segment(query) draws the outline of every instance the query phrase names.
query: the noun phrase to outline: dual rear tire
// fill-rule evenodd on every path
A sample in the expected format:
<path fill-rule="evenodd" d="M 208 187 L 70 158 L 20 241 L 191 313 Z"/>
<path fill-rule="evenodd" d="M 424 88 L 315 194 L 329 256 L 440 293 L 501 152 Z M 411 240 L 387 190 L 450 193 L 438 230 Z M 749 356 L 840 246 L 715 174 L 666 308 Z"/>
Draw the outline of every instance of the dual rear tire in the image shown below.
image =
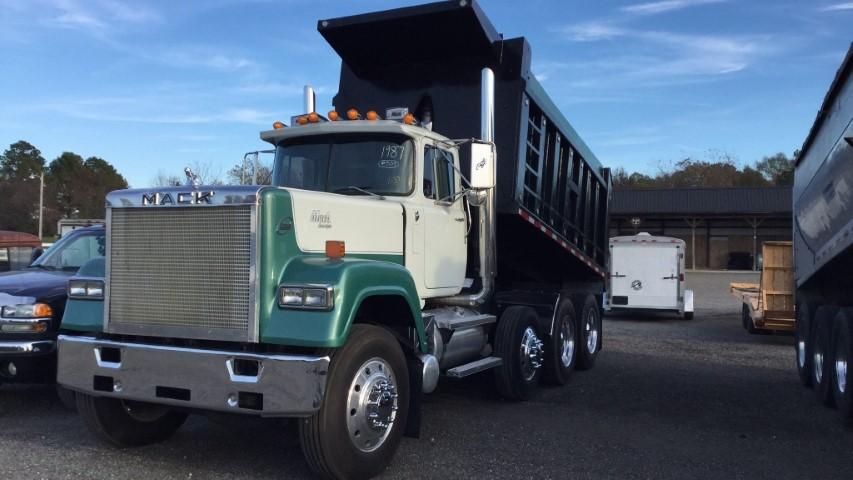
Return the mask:
<path fill-rule="evenodd" d="M 798 325 L 797 340 L 797 353 L 798 369 L 807 368 L 810 372 L 809 379 L 819 403 L 829 406 L 835 406 L 843 422 L 848 425 L 853 423 L 853 374 L 848 367 L 853 351 L 853 309 L 821 306 L 814 312 L 814 325 L 809 329 L 809 318 L 807 310 L 797 319 L 806 321 Z M 801 329 L 809 335 L 806 352 L 807 361 L 803 362 L 799 353 L 804 349 L 801 345 Z"/>

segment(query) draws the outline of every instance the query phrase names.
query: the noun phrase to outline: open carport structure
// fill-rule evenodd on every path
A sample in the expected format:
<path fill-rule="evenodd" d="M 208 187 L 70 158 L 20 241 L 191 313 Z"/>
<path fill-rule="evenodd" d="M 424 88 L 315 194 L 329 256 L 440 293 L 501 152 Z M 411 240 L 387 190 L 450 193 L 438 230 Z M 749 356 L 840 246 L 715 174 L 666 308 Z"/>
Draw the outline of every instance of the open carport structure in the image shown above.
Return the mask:
<path fill-rule="evenodd" d="M 757 268 L 756 254 L 764 241 L 790 241 L 792 228 L 792 200 L 790 187 L 699 188 L 618 190 L 614 192 L 611 207 L 610 236 L 629 235 L 642 231 L 657 235 L 680 238 L 687 243 L 686 261 L 688 268 L 713 269 L 738 268 L 735 261 L 742 259 L 747 263 L 739 268 Z"/>

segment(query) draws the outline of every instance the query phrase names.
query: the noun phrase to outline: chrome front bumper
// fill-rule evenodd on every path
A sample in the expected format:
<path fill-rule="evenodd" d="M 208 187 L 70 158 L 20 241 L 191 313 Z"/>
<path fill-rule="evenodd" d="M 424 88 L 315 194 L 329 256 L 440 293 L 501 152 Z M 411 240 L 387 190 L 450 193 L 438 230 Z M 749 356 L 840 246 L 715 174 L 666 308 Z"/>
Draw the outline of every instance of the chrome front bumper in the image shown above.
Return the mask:
<path fill-rule="evenodd" d="M 267 355 L 119 342 L 85 337 L 60 335 L 58 339 L 59 358 L 57 376 L 58 382 L 69 389 L 93 395 L 211 410 L 267 416 L 309 416 L 320 408 L 324 395 L 329 361 L 328 357 L 285 355 Z"/>
<path fill-rule="evenodd" d="M 0 355 L 13 354 L 27 355 L 32 354 L 36 355 L 52 353 L 54 351 L 56 342 L 49 340 L 45 340 L 43 341 L 0 341 Z"/>

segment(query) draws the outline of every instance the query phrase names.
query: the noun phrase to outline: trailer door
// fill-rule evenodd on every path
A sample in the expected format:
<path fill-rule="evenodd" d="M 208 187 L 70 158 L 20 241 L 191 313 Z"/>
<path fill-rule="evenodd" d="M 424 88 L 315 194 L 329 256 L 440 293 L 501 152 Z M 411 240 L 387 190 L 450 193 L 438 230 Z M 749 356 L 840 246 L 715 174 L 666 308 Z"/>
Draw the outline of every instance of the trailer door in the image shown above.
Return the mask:
<path fill-rule="evenodd" d="M 612 297 L 611 302 L 614 307 L 665 309 L 678 309 L 679 263 L 678 250 L 675 245 L 631 244 L 613 244 L 611 262 L 612 267 L 611 282 Z"/>

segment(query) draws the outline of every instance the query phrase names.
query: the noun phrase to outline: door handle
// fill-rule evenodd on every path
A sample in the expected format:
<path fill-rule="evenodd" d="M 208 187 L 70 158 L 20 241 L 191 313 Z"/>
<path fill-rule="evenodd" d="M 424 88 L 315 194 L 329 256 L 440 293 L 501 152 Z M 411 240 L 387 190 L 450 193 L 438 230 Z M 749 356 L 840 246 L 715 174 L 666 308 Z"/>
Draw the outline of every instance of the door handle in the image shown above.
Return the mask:
<path fill-rule="evenodd" d="M 464 222 L 465 220 L 465 218 L 463 217 L 458 217 L 453 219 L 456 221 L 459 222 Z"/>
<path fill-rule="evenodd" d="M 679 278 L 675 275 L 673 275 L 666 277 L 662 277 L 662 279 L 666 279 L 668 280 L 675 279 Z"/>
<path fill-rule="evenodd" d="M 627 276 L 623 274 L 622 274 L 615 273 L 611 275 L 611 278 L 622 278 Z"/>

